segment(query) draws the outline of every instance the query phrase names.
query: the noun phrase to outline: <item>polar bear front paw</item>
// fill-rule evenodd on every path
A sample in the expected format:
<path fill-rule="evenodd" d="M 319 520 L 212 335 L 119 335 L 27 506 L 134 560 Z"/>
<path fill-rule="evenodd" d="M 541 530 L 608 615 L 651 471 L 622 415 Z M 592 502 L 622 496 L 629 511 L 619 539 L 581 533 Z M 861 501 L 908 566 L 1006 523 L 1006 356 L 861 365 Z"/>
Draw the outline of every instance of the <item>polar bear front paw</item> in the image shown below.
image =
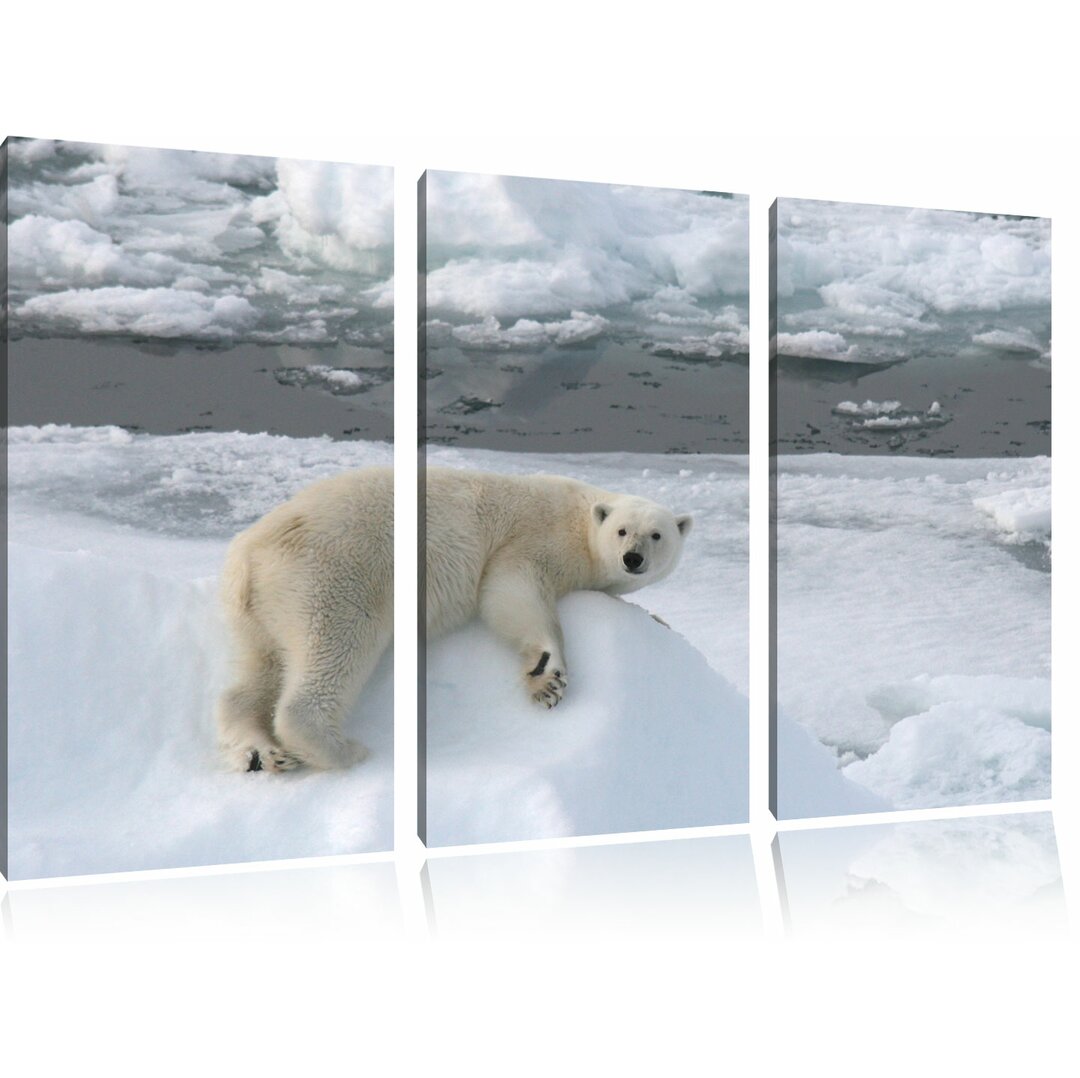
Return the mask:
<path fill-rule="evenodd" d="M 533 699 L 549 709 L 557 705 L 562 698 L 567 686 L 566 674 L 564 670 L 550 662 L 551 656 L 549 652 L 544 651 L 535 666 L 526 672 L 525 677 L 527 688 Z"/>
<path fill-rule="evenodd" d="M 554 707 L 560 702 L 567 687 L 567 681 L 556 671 L 544 682 L 543 686 L 532 693 L 534 699 L 549 709 Z"/>

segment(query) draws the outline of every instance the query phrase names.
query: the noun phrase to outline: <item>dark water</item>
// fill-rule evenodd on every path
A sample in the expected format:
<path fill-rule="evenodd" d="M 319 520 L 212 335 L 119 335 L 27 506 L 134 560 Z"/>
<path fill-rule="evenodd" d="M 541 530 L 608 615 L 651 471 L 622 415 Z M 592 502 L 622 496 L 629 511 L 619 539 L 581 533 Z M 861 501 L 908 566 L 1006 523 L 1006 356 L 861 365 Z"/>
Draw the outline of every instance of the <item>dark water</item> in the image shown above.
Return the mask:
<path fill-rule="evenodd" d="M 69 424 L 74 425 L 115 425 L 137 432 L 167 434 L 206 431 L 264 432 L 300 437 L 328 435 L 336 439 L 393 440 L 393 356 L 385 352 L 343 345 L 321 348 L 245 344 L 228 349 L 116 339 L 23 338 L 9 343 L 7 418 L 9 425 Z M 313 365 L 349 372 L 328 378 L 310 370 Z"/>
<path fill-rule="evenodd" d="M 429 350 L 420 393 L 426 398 L 425 430 L 429 443 L 506 450 L 581 452 L 596 451 L 745 453 L 748 449 L 748 357 L 720 360 L 694 360 L 659 357 L 639 347 L 609 341 L 583 348 L 548 348 L 542 351 L 478 352 L 447 346 Z"/>
<path fill-rule="evenodd" d="M 949 356 L 945 361 L 930 355 L 916 356 L 887 367 L 865 367 L 826 361 L 778 357 L 773 373 L 777 426 L 776 448 L 780 453 L 825 452 L 982 457 L 1050 455 L 1050 371 L 1034 364 L 1030 358 L 987 352 Z M 835 414 L 836 405 L 846 400 L 861 404 L 866 401 L 900 400 L 903 414 L 915 416 L 927 424 L 920 428 L 868 430 L 855 425 L 863 418 Z M 935 400 L 941 405 L 940 417 L 925 416 Z"/>

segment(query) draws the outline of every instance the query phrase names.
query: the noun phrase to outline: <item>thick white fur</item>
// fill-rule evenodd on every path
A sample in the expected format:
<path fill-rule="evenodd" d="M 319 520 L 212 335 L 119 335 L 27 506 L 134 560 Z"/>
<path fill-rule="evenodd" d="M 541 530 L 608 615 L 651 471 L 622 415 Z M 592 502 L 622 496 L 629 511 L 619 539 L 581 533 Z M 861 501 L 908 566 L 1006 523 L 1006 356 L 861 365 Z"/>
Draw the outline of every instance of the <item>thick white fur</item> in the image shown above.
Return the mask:
<path fill-rule="evenodd" d="M 646 499 L 611 493 L 571 479 L 553 476 L 511 476 L 432 468 L 427 475 L 426 627 L 433 636 L 463 625 L 476 616 L 521 654 L 527 691 L 548 708 L 560 701 L 568 683 L 562 633 L 556 614 L 556 600 L 575 590 L 600 590 L 618 596 L 666 577 L 676 565 L 691 522 Z M 633 574 L 623 560 L 628 554 L 642 557 Z"/>
<path fill-rule="evenodd" d="M 222 582 L 222 598 L 235 643 L 237 677 L 220 699 L 217 710 L 219 740 L 228 761 L 238 769 L 288 770 L 304 762 L 320 768 L 347 767 L 366 756 L 365 748 L 345 738 L 342 727 L 345 709 L 369 677 L 390 640 L 393 622 L 393 472 L 387 468 L 371 468 L 344 474 L 312 485 L 238 535 L 228 549 Z"/>
<path fill-rule="evenodd" d="M 238 678 L 219 703 L 217 714 L 221 746 L 234 767 L 286 770 L 304 762 L 322 768 L 346 767 L 362 758 L 365 750 L 343 737 L 344 712 L 373 670 L 392 636 L 392 472 L 388 469 L 364 469 L 313 485 L 236 537 L 228 550 L 222 594 L 237 646 Z M 645 499 L 612 493 L 563 477 L 511 476 L 432 468 L 427 473 L 425 597 L 429 638 L 451 630 L 478 617 L 520 653 L 527 692 L 548 708 L 557 705 L 567 686 L 567 671 L 555 605 L 559 597 L 578 589 L 624 594 L 665 577 L 675 567 L 692 521 Z"/>

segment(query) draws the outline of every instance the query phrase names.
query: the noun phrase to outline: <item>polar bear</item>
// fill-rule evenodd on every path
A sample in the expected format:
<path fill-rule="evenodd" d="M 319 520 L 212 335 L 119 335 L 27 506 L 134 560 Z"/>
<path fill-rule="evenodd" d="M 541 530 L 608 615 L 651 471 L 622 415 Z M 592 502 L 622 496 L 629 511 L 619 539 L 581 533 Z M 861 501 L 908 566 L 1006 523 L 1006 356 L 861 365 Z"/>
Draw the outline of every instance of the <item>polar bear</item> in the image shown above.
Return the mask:
<path fill-rule="evenodd" d="M 304 763 L 323 768 L 347 767 L 363 758 L 366 750 L 345 738 L 342 728 L 345 711 L 374 669 L 391 638 L 393 621 L 393 481 L 390 469 L 363 469 L 314 484 L 237 536 L 229 547 L 221 591 L 237 646 L 238 678 L 219 701 L 217 716 L 221 746 L 231 764 L 241 769 L 283 771 Z M 644 498 L 612 493 L 568 478 L 541 475 L 515 476 L 435 468 L 427 470 L 423 599 L 429 639 L 466 624 L 476 616 L 520 654 L 526 691 L 547 709 L 560 702 L 569 683 L 555 601 L 574 590 L 598 590 L 619 596 L 666 577 L 677 563 L 693 521 Z"/>
<path fill-rule="evenodd" d="M 596 590 L 619 596 L 665 578 L 676 566 L 693 519 L 688 515 L 679 516 L 644 498 L 612 493 L 568 478 L 542 475 L 514 476 L 431 468 L 427 475 L 425 616 L 430 637 L 466 624 L 476 616 L 521 654 L 526 691 L 548 709 L 558 704 L 567 688 L 567 669 L 555 601 L 574 590 Z"/>
<path fill-rule="evenodd" d="M 393 471 L 388 468 L 368 468 L 316 482 L 236 536 L 227 551 L 220 592 L 234 644 L 236 679 L 219 700 L 216 712 L 220 747 L 231 766 L 243 770 L 286 771 L 304 762 L 319 768 L 347 767 L 365 757 L 366 749 L 346 739 L 342 728 L 344 709 L 373 672 L 393 633 Z"/>

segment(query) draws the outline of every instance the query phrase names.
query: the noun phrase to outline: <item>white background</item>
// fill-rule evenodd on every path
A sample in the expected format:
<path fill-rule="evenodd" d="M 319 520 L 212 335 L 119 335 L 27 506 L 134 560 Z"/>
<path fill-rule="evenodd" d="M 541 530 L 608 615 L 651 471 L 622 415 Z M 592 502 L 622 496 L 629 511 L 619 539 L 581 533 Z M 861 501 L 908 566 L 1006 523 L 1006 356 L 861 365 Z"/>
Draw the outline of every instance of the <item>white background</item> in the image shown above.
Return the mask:
<path fill-rule="evenodd" d="M 395 165 L 398 203 L 397 342 L 399 641 L 413 640 L 410 587 L 414 428 L 415 180 L 426 167 L 748 192 L 752 198 L 753 611 L 754 843 L 765 918 L 762 938 L 733 939 L 703 919 L 689 932 L 665 920 L 664 907 L 605 932 L 502 932 L 462 942 L 429 935 L 418 876 L 423 857 L 411 834 L 414 653 L 397 645 L 400 931 L 378 934 L 351 920 L 350 892 L 308 906 L 281 869 L 242 873 L 246 884 L 215 906 L 173 882 L 149 907 L 98 890 L 98 916 L 41 917 L 0 937 L 0 1052 L 13 1073 L 221 1073 L 229 1070 L 409 1073 L 424 1066 L 465 1073 L 757 1073 L 811 1068 L 837 1073 L 1065 1073 L 1074 1061 L 1076 953 L 1066 938 L 1002 932 L 915 942 L 871 935 L 813 941 L 783 938 L 766 858 L 771 831 L 764 805 L 766 654 L 767 208 L 776 195 L 1034 214 L 1053 217 L 1055 462 L 1055 817 L 1067 895 L 1078 879 L 1075 676 L 1076 437 L 1068 420 L 1076 389 L 1077 173 L 1075 35 L 1052 5 L 754 5 L 753 12 L 670 1 L 657 7 L 551 2 L 542 8 L 461 3 L 376 14 L 373 5 L 229 5 L 219 2 L 167 7 L 134 4 L 44 5 L 5 15 L 0 134 Z M 99 883 L 63 887 L 67 910 L 85 908 Z"/>

